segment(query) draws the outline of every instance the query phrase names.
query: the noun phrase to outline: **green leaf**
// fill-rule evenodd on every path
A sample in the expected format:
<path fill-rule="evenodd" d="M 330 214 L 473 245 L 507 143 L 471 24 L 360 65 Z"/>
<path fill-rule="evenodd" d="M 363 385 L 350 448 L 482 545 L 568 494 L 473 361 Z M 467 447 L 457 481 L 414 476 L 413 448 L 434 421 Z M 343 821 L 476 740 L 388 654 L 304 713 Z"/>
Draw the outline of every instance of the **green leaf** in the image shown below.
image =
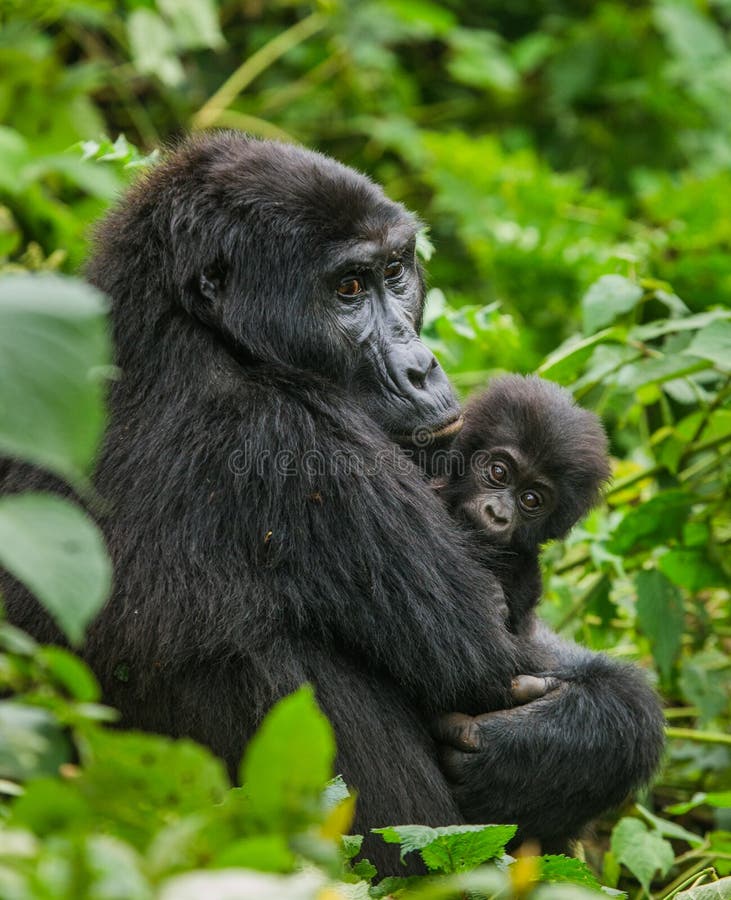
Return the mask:
<path fill-rule="evenodd" d="M 321 818 L 321 795 L 331 775 L 336 746 L 331 726 L 316 704 L 312 687 L 305 685 L 273 707 L 249 744 L 241 768 L 241 779 L 248 796 L 251 816 L 265 832 L 292 833 Z"/>
<path fill-rule="evenodd" d="M 597 890 L 600 888 L 600 883 L 584 861 L 574 858 L 570 858 L 563 855 L 545 855 L 540 858 L 541 881 L 577 884 Z"/>
<path fill-rule="evenodd" d="M 156 735 L 128 732 L 96 730 L 87 737 L 89 757 L 76 784 L 97 817 L 104 827 L 140 849 L 146 848 L 151 837 L 171 822 L 197 812 L 208 812 L 212 804 L 220 803 L 229 785 L 223 763 L 205 748 L 187 739 L 174 740 Z"/>
<path fill-rule="evenodd" d="M 448 65 L 448 70 L 455 81 L 479 88 L 485 88 L 503 92 L 513 92 L 519 85 L 519 75 L 512 61 L 503 48 L 503 41 L 497 33 L 488 30 L 455 28 L 449 34 L 449 42 L 452 52 Z"/>
<path fill-rule="evenodd" d="M 176 42 L 172 31 L 163 19 L 151 10 L 143 7 L 138 7 L 132 11 L 127 20 L 127 29 L 132 58 L 135 66 L 140 72 L 155 75 L 164 83 L 173 86 L 180 84 L 185 79 L 185 73 L 182 65 L 176 54 Z"/>
<path fill-rule="evenodd" d="M 100 531 L 83 511 L 63 498 L 49 494 L 25 493 L 0 498 L 0 564 L 37 596 L 73 644 L 80 644 L 87 626 L 106 600 L 112 584 L 112 569 Z"/>
<path fill-rule="evenodd" d="M 220 868 L 238 867 L 252 869 L 265 872 L 280 872 L 284 873 L 292 871 L 297 860 L 289 847 L 287 837 L 281 834 L 265 834 L 247 837 L 234 841 L 223 848 L 213 858 L 211 867 Z"/>
<path fill-rule="evenodd" d="M 639 804 L 636 804 L 636 808 L 648 824 L 663 837 L 685 841 L 692 846 L 699 846 L 704 843 L 704 839 L 699 835 L 689 831 L 678 824 L 667 820 L 655 815 Z"/>
<path fill-rule="evenodd" d="M 157 7 L 171 23 L 178 47 L 185 49 L 208 48 L 216 49 L 223 46 L 225 42 L 219 26 L 217 5 L 211 0 L 157 0 Z"/>
<path fill-rule="evenodd" d="M 359 853 L 365 836 L 358 834 L 353 835 L 341 835 L 341 852 L 345 860 L 351 860 Z"/>
<path fill-rule="evenodd" d="M 573 337 L 564 342 L 558 349 L 549 355 L 537 370 L 537 374 L 561 384 L 568 384 L 577 377 L 594 352 L 595 348 L 600 344 L 614 342 L 622 342 L 625 333 L 619 328 L 609 328 L 583 339 Z"/>
<path fill-rule="evenodd" d="M 100 688 L 92 672 L 84 662 L 72 653 L 60 647 L 52 646 L 46 646 L 39 650 L 37 656 L 38 661 L 44 666 L 54 679 L 58 682 L 76 699 L 83 702 L 97 702 L 101 696 Z"/>
<path fill-rule="evenodd" d="M 110 357 L 110 347 L 106 328 L 104 299 L 97 291 L 77 280 L 51 275 L 11 276 L 0 279 L 0 451 L 31 461 L 73 481 L 80 480 L 94 458 L 104 427 L 103 384 L 102 373 Z"/>
<path fill-rule="evenodd" d="M 692 799 L 689 801 L 672 805 L 665 808 L 665 811 L 674 815 L 684 815 L 693 809 L 705 804 L 722 809 L 731 808 L 731 790 L 718 792 L 699 792 L 693 795 Z"/>
<path fill-rule="evenodd" d="M 328 812 L 336 807 L 350 796 L 350 792 L 346 784 L 341 775 L 337 775 L 328 782 L 323 793 L 322 804 L 323 810 Z"/>
<path fill-rule="evenodd" d="M 727 584 L 728 578 L 720 567 L 708 559 L 705 550 L 674 548 L 661 556 L 658 561 L 658 567 L 673 583 L 693 593 L 709 587 L 723 587 Z"/>
<path fill-rule="evenodd" d="M 26 140 L 19 132 L 6 126 L 0 126 L 0 189 L 12 194 L 16 193 L 24 187 L 24 170 L 30 159 L 30 151 Z"/>
<path fill-rule="evenodd" d="M 653 497 L 645 503 L 629 510 L 615 529 L 608 546 L 609 552 L 624 557 L 631 552 L 650 549 L 680 535 L 691 508 L 691 498 L 683 491 L 667 491 Z"/>
<path fill-rule="evenodd" d="M 717 320 L 703 328 L 694 336 L 691 342 L 684 352 L 688 355 L 702 358 L 708 360 L 723 371 L 731 371 L 731 321 L 725 320 Z"/>
<path fill-rule="evenodd" d="M 641 287 L 623 276 L 617 275 L 604 275 L 593 284 L 582 298 L 583 331 L 587 335 L 591 335 L 615 321 L 619 316 L 635 308 L 642 298 L 644 293 Z"/>
<path fill-rule="evenodd" d="M 622 818 L 613 831 L 611 841 L 611 850 L 618 861 L 623 864 L 632 872 L 649 895 L 652 878 L 656 872 L 661 876 L 667 873 L 674 861 L 674 852 L 671 844 L 655 832 L 649 830 L 642 821 L 632 818 Z"/>
<path fill-rule="evenodd" d="M 46 710 L 10 701 L 0 701 L 0 777 L 15 781 L 22 781 L 43 775 L 57 775 L 59 766 L 71 758 L 71 743 L 55 718 Z"/>
<path fill-rule="evenodd" d="M 675 900 L 731 900 L 731 877 L 726 877 L 708 884 L 694 887 L 689 890 L 680 892 L 675 896 Z"/>
<path fill-rule="evenodd" d="M 469 871 L 487 860 L 501 857 L 505 851 L 505 847 L 517 831 L 517 827 L 510 825 L 457 825 L 434 828 L 416 825 L 406 825 L 372 829 L 373 833 L 380 834 L 386 843 L 401 844 L 401 860 L 407 853 L 418 851 L 430 871 L 449 874 Z"/>
<path fill-rule="evenodd" d="M 35 779 L 27 785 L 25 793 L 15 802 L 12 809 L 11 824 L 15 827 L 27 828 L 38 836 L 44 837 L 83 826 L 90 822 L 92 818 L 91 810 L 81 794 L 73 785 L 55 778 L 46 777 Z"/>
<path fill-rule="evenodd" d="M 684 629 L 684 616 L 682 596 L 677 588 L 658 570 L 640 570 L 635 577 L 635 584 L 637 592 L 637 616 L 639 625 L 650 641 L 653 656 L 663 677 L 668 680 L 674 662 L 678 654 Z"/>

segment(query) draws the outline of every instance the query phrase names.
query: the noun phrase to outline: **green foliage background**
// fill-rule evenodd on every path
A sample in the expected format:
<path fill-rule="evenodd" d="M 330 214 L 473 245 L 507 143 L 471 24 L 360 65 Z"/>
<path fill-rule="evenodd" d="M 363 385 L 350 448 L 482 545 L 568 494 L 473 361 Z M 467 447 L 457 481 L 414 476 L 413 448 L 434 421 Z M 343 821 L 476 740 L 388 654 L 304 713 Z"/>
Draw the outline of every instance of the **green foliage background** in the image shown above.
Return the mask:
<path fill-rule="evenodd" d="M 100 397 L 107 356 L 102 300 L 62 275 L 76 273 L 87 251 L 89 226 L 159 148 L 194 128 L 225 127 L 306 143 L 366 172 L 430 224 L 433 245 L 425 335 L 463 392 L 479 387 L 496 371 L 536 371 L 565 385 L 604 417 L 610 433 L 616 473 L 604 507 L 546 554 L 545 617 L 565 635 L 646 667 L 667 701 L 669 740 L 666 767 L 656 786 L 618 821 L 603 821 L 584 851 L 602 883 L 665 897 L 731 872 L 731 618 L 729 594 L 731 390 L 731 4 L 726 0 L 659 0 L 655 2 L 355 0 L 323 3 L 249 0 L 0 0 L 0 339 L 0 446 L 84 485 L 103 424 Z M 0 897 L 168 897 L 167 878 L 188 869 L 240 866 L 287 874 L 304 857 L 339 883 L 260 882 L 242 896 L 366 897 L 379 891 L 332 861 L 332 842 L 348 825 L 348 799 L 327 814 L 314 799 L 333 761 L 316 714 L 301 700 L 301 723 L 324 750 L 311 758 L 312 781 L 298 784 L 294 812 L 279 772 L 259 776 L 273 786 L 248 807 L 200 749 L 108 733 L 94 680 L 72 655 L 33 643 L 5 625 L 0 644 L 0 690 L 14 697 L 0 702 L 0 792 L 17 799 L 0 807 Z M 39 594 L 75 643 L 107 593 L 110 571 L 97 536 L 78 509 L 33 496 L 0 499 L 0 562 Z M 525 896 L 535 881 L 573 881 L 578 891 L 596 889 L 595 876 L 546 859 L 532 869 L 522 863 L 433 887 L 410 886 L 414 896 L 458 896 L 470 887 L 488 896 Z M 441 870 L 455 878 L 504 847 L 495 836 L 402 834 L 389 828 L 389 836 L 429 859 L 452 859 Z M 182 807 L 164 791 L 189 766 L 199 770 L 200 785 Z M 57 272 L 52 280 L 28 281 L 27 270 Z M 66 533 L 74 533 L 84 553 L 69 554 Z"/>

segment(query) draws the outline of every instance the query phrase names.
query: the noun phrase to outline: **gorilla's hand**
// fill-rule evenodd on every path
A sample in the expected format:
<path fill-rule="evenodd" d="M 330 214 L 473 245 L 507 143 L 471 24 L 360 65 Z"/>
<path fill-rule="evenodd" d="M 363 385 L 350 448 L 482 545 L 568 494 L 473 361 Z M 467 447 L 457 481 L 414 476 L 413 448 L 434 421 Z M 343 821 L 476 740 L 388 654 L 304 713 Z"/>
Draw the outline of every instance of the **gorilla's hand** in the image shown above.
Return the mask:
<path fill-rule="evenodd" d="M 658 703 L 639 670 L 573 647 L 571 663 L 559 676 L 518 676 L 513 687 L 514 699 L 524 704 L 471 717 L 456 713 L 442 718 L 435 724 L 442 767 L 468 823 L 511 823 L 520 825 L 519 838 L 535 838 L 549 849 L 578 834 L 583 826 L 598 814 L 622 801 L 633 788 L 647 781 L 656 768 L 662 748 L 663 719 Z"/>
<path fill-rule="evenodd" d="M 433 732 L 437 742 L 464 752 L 477 752 L 480 748 L 480 724 L 492 716 L 499 715 L 503 710 L 474 716 L 456 712 L 445 714 L 436 718 L 433 723 Z M 513 678 L 511 685 L 511 695 L 514 706 L 520 706 L 543 697 L 561 686 L 561 680 L 553 676 L 518 675 Z"/>

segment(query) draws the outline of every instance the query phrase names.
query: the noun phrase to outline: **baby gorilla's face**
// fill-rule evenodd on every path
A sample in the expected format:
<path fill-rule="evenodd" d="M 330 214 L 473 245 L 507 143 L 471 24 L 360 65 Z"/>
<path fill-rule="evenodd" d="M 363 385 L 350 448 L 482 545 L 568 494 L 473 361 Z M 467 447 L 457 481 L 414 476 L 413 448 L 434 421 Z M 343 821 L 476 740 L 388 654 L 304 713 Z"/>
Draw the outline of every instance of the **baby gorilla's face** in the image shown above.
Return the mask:
<path fill-rule="evenodd" d="M 503 546 L 511 544 L 520 533 L 523 538 L 540 531 L 556 505 L 556 490 L 553 481 L 527 456 L 515 447 L 490 447 L 478 451 L 471 456 L 469 477 L 472 489 L 462 500 L 460 512 L 492 543 Z"/>

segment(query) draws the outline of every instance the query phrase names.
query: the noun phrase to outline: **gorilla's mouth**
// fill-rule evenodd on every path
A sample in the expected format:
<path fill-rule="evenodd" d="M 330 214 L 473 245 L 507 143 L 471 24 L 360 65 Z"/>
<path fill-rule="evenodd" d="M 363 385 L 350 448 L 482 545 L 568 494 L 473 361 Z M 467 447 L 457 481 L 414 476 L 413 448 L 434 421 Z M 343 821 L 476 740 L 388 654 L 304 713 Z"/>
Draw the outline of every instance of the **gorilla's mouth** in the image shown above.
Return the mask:
<path fill-rule="evenodd" d="M 417 446 L 425 446 L 431 442 L 438 441 L 451 437 L 460 431 L 464 424 L 464 418 L 461 414 L 457 414 L 457 416 L 433 428 L 429 428 L 425 426 L 420 426 L 416 428 L 409 434 L 395 434 L 391 437 L 400 444 L 411 444 Z"/>

